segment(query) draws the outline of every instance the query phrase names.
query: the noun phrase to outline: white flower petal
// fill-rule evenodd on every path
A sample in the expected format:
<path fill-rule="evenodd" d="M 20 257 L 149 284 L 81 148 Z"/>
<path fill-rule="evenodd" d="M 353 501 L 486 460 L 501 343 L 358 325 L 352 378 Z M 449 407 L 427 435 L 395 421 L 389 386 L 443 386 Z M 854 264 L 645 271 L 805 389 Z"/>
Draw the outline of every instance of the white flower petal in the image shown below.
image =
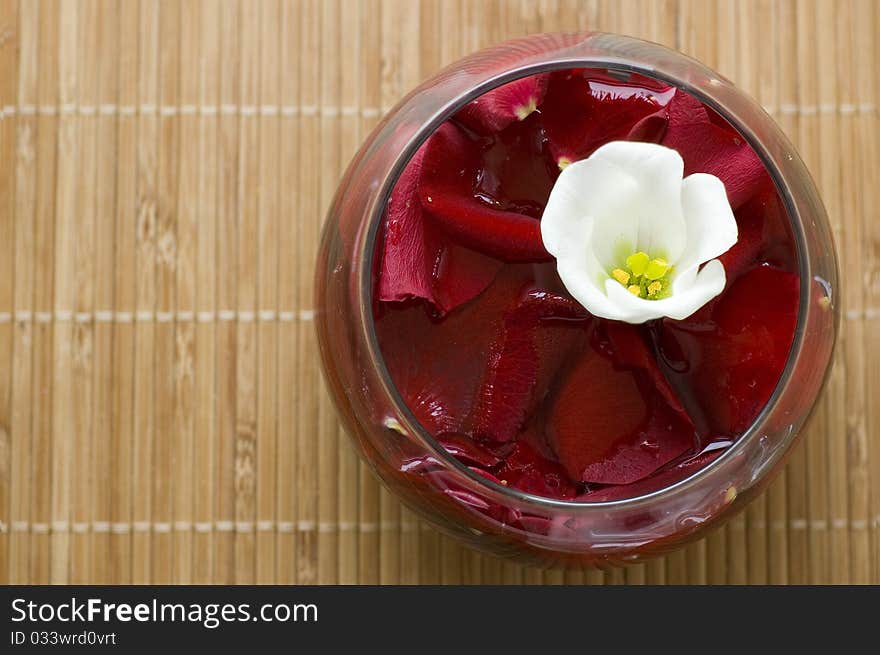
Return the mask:
<path fill-rule="evenodd" d="M 715 176 L 702 173 L 695 173 L 684 179 L 681 186 L 681 200 L 685 223 L 687 227 L 687 247 L 676 265 L 677 273 L 681 275 L 705 262 L 721 255 L 736 243 L 738 236 L 737 224 L 732 210 L 729 204 L 723 182 Z"/>
<path fill-rule="evenodd" d="M 634 245 L 638 235 L 637 217 L 629 208 L 632 198 L 640 194 L 636 181 L 622 169 L 604 162 L 587 159 L 571 164 L 562 171 L 552 190 L 541 220 L 541 229 L 544 245 L 548 251 L 559 259 L 580 258 L 588 251 L 594 252 L 602 261 L 603 266 L 609 266 L 614 244 L 622 240 Z M 593 250 L 596 245 L 601 246 L 598 251 Z M 604 252 L 606 243 L 609 252 Z"/>
<path fill-rule="evenodd" d="M 573 245 L 578 247 L 578 252 L 559 258 L 557 262 L 557 271 L 566 288 L 573 297 L 593 314 L 599 317 L 617 319 L 616 308 L 605 293 L 602 283 L 607 277 L 607 273 L 592 251 L 591 246 L 594 223 L 592 218 L 586 217 L 572 225 L 565 224 L 568 229 L 578 229 L 577 233 L 562 236 L 569 236 L 568 240 L 562 240 L 557 244 L 563 251 Z"/>
<path fill-rule="evenodd" d="M 557 269 L 561 279 L 572 296 L 594 315 L 606 319 L 640 323 L 664 317 L 680 320 L 686 318 L 723 291 L 726 276 L 723 265 L 715 258 L 730 248 L 737 240 L 737 226 L 721 181 L 710 174 L 694 174 L 683 180 L 683 161 L 677 152 L 659 145 L 633 142 L 613 142 L 603 146 L 587 159 L 572 164 L 561 173 L 550 195 L 541 223 L 542 238 L 548 251 L 557 258 Z M 624 267 L 625 258 L 637 250 L 646 252 L 652 257 L 664 257 L 675 266 L 668 297 L 659 300 L 651 300 L 635 296 L 609 274 L 614 267 Z M 711 259 L 701 270 L 699 264 Z"/>
<path fill-rule="evenodd" d="M 720 261 L 716 259 L 709 262 L 690 280 L 686 289 L 678 289 L 674 284 L 672 296 L 659 300 L 650 300 L 637 297 L 630 293 L 616 281 L 609 279 L 605 284 L 608 297 L 617 307 L 620 314 L 626 318 L 618 319 L 633 323 L 641 323 L 663 317 L 667 317 L 677 320 L 685 319 L 723 291 L 726 279 L 724 268 Z"/>
<path fill-rule="evenodd" d="M 679 259 L 687 244 L 687 234 L 681 203 L 681 188 L 683 173 L 683 161 L 678 151 L 656 144 L 638 142 L 614 141 L 601 146 L 588 159 L 604 161 L 618 166 L 634 178 L 639 186 L 639 194 L 633 198 L 633 206 L 639 225 L 637 247 L 653 257 L 661 256 L 674 263 Z"/>
<path fill-rule="evenodd" d="M 602 318 L 613 320 L 627 320 L 618 307 L 609 297 L 598 281 L 602 273 L 601 268 L 598 274 L 590 271 L 583 267 L 573 266 L 571 261 L 564 262 L 560 261 L 558 268 L 559 275 L 570 294 L 593 315 Z"/>

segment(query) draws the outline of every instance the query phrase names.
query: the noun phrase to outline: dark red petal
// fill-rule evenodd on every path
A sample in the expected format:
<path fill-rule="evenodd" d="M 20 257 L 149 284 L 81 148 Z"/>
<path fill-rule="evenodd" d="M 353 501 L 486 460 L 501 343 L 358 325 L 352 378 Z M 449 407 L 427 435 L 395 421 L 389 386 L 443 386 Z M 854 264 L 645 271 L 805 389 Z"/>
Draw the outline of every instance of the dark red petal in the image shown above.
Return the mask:
<path fill-rule="evenodd" d="M 426 220 L 417 193 L 426 148 L 422 147 L 405 168 L 392 192 L 386 213 L 377 294 L 380 301 L 398 301 L 414 298 L 423 298 L 434 304 L 441 313 L 450 311 L 482 292 L 495 276 L 501 265 L 498 261 L 450 242 L 436 227 Z"/>
<path fill-rule="evenodd" d="M 669 122 L 662 144 L 678 151 L 684 160 L 684 174 L 707 173 L 717 176 L 724 183 L 731 206 L 736 209 L 754 195 L 767 178 L 766 170 L 757 155 L 735 130 L 693 97 L 683 92 L 675 94 L 668 106 Z"/>
<path fill-rule="evenodd" d="M 738 227 L 737 241 L 729 250 L 722 254 L 719 258 L 725 270 L 727 288 L 745 271 L 757 263 L 757 259 L 762 247 L 764 221 L 763 212 L 748 210 L 753 201 L 749 201 L 735 213 Z"/>
<path fill-rule="evenodd" d="M 706 466 L 719 456 L 724 450 L 715 450 L 715 451 L 703 453 L 674 466 L 672 466 L 649 477 L 628 485 L 614 485 L 597 489 L 579 497 L 578 500 L 589 502 L 605 502 L 637 497 L 668 487 L 688 477 Z"/>
<path fill-rule="evenodd" d="M 502 486 L 506 486 L 504 481 L 498 478 L 493 474 L 483 469 L 478 467 L 470 466 L 469 468 L 472 472 L 476 473 L 482 477 L 493 482 Z"/>
<path fill-rule="evenodd" d="M 434 198 L 434 206 L 430 213 L 449 236 L 465 246 L 506 262 L 533 262 L 548 261 L 550 257 L 543 246 L 539 222 L 533 218 L 514 213 L 495 210 L 475 200 L 462 197 L 445 196 L 429 189 L 426 196 Z"/>
<path fill-rule="evenodd" d="M 644 372 L 616 369 L 611 359 L 594 348 L 588 348 L 563 382 L 556 396 L 548 417 L 548 437 L 565 469 L 573 479 L 602 484 L 628 484 L 648 476 L 660 467 L 683 454 L 695 444 L 693 430 L 656 390 L 653 382 Z"/>
<path fill-rule="evenodd" d="M 551 152 L 557 162 L 564 158 L 570 162 L 586 158 L 599 146 L 610 141 L 623 139 L 658 142 L 662 137 L 666 127 L 667 115 L 666 105 L 674 93 L 670 87 L 655 90 L 641 86 L 638 80 L 623 82 L 595 71 L 572 70 L 553 74 L 545 100 L 540 109 Z"/>
<path fill-rule="evenodd" d="M 552 498 L 561 499 L 572 498 L 576 495 L 577 489 L 571 482 L 566 472 L 559 464 L 543 457 L 525 443 L 517 442 L 496 473 L 496 477 L 508 486 L 536 495 Z"/>
<path fill-rule="evenodd" d="M 523 515 L 521 514 L 510 518 L 510 525 L 523 531 L 528 533 L 535 534 L 548 535 L 553 526 L 553 522 L 547 518 L 539 516 L 529 515 Z"/>
<path fill-rule="evenodd" d="M 497 455 L 477 443 L 471 437 L 461 434 L 447 433 L 436 437 L 445 450 L 466 464 L 488 469 L 497 465 L 502 461 Z"/>
<path fill-rule="evenodd" d="M 384 240 L 382 245 L 381 264 L 378 289 L 379 299 L 383 301 L 396 301 L 414 297 L 423 298 L 433 301 L 432 275 L 438 256 L 438 245 L 432 231 L 426 229 L 416 191 L 420 175 L 425 149 L 423 146 L 412 158 L 400 176 L 390 196 L 386 210 Z"/>
<path fill-rule="evenodd" d="M 503 264 L 498 260 L 450 242 L 443 237 L 438 263 L 434 270 L 433 289 L 433 301 L 441 314 L 451 311 L 482 293 L 495 277 Z"/>
<path fill-rule="evenodd" d="M 589 482 L 607 484 L 628 484 L 650 476 L 659 468 L 696 447 L 695 433 L 690 423 L 685 423 L 661 401 L 655 402 L 650 419 L 635 434 L 617 443 L 615 449 L 606 454 L 604 458 L 586 466 L 582 473 L 582 480 Z"/>
<path fill-rule="evenodd" d="M 412 302 L 402 306 L 385 305 L 375 320 L 379 345 L 392 378 L 411 410 L 428 431 L 434 434 L 463 432 L 464 423 L 471 412 L 484 374 L 492 337 L 498 331 L 505 312 L 518 302 L 526 280 L 522 273 L 503 268 L 496 279 L 480 297 L 450 313 L 439 323 L 429 313 L 423 303 Z"/>
<path fill-rule="evenodd" d="M 516 438 L 517 442 L 524 443 L 529 446 L 544 458 L 555 460 L 556 455 L 547 438 L 545 426 L 546 420 L 545 413 L 539 408 L 528 421 Z"/>
<path fill-rule="evenodd" d="M 430 455 L 425 455 L 427 456 L 404 459 L 399 466 L 399 470 L 404 473 L 411 474 L 422 474 L 442 469 L 445 465 L 437 458 Z"/>
<path fill-rule="evenodd" d="M 528 117 L 543 100 L 547 88 L 548 74 L 537 74 L 525 77 L 496 88 L 478 97 L 463 108 L 454 118 L 476 132 L 484 134 L 492 134 L 502 130 L 517 120 L 521 121 Z"/>
<path fill-rule="evenodd" d="M 769 266 L 757 266 L 742 275 L 719 299 L 709 312 L 681 321 L 663 320 L 658 341 L 661 365 L 695 420 L 701 433 L 737 436 L 747 429 L 768 400 L 784 367 L 792 341 L 797 318 L 799 291 L 798 275 Z"/>
<path fill-rule="evenodd" d="M 465 516 L 461 517 L 464 521 L 472 520 L 466 515 L 476 513 L 484 515 L 495 521 L 504 522 L 511 512 L 507 509 L 496 503 L 489 501 L 477 492 L 462 486 L 462 481 L 459 474 L 448 470 L 429 471 L 424 475 L 430 482 L 432 489 L 439 489 L 447 496 L 456 502 L 457 506 L 454 511 L 465 511 Z M 492 480 L 492 474 L 471 466 L 472 471 L 487 478 Z"/>
<path fill-rule="evenodd" d="M 729 289 L 741 275 L 760 263 L 769 263 L 786 270 L 796 270 L 797 264 L 796 251 L 784 206 L 776 191 L 771 179 L 767 176 L 753 196 L 734 212 L 738 227 L 738 241 L 718 258 L 724 266 L 726 279 L 725 288 Z M 693 323 L 699 323 L 708 319 L 721 297 L 716 297 L 701 308 L 688 319 Z"/>
<path fill-rule="evenodd" d="M 567 298 L 543 291 L 532 291 L 520 305 L 508 312 L 490 348 L 487 368 L 472 416 L 472 433 L 475 437 L 506 442 L 515 436 L 534 409 L 543 399 L 556 373 L 576 343 L 585 341 L 585 334 L 582 328 L 589 315 L 579 304 Z"/>
<path fill-rule="evenodd" d="M 786 270 L 797 270 L 796 249 L 794 245 L 788 217 L 783 204 L 770 178 L 767 176 L 754 195 L 735 212 L 739 233 L 737 243 L 719 258 L 724 265 L 728 288 L 738 276 L 760 262 L 766 262 Z"/>
<path fill-rule="evenodd" d="M 539 115 L 535 114 L 524 121 L 517 123 L 488 139 L 482 154 L 481 170 L 473 193 L 499 210 L 523 214 L 540 220 L 551 191 L 560 172 L 558 166 L 552 161 L 548 152 L 545 132 Z"/>
<path fill-rule="evenodd" d="M 607 321 L 604 326 L 613 350 L 614 361 L 620 367 L 643 371 L 672 410 L 679 414 L 685 422 L 690 423 L 690 419 L 675 392 L 661 370 L 655 354 L 649 349 L 646 340 L 646 336 L 638 326 L 617 321 Z"/>
<path fill-rule="evenodd" d="M 449 453 L 461 462 L 475 470 L 497 466 L 502 460 L 496 455 L 467 436 L 453 433 L 447 433 L 436 437 L 441 446 Z M 403 460 L 400 465 L 400 471 L 407 473 L 426 473 L 442 469 L 449 465 L 433 455 L 425 455 Z"/>
<path fill-rule="evenodd" d="M 419 188 L 419 195 L 422 206 L 435 224 L 460 245 L 508 262 L 530 262 L 547 261 L 551 258 L 543 246 L 539 221 L 531 217 L 508 211 L 501 211 L 474 197 L 474 191 L 481 162 L 480 153 L 475 143 L 452 123 L 442 124 L 427 142 Z"/>

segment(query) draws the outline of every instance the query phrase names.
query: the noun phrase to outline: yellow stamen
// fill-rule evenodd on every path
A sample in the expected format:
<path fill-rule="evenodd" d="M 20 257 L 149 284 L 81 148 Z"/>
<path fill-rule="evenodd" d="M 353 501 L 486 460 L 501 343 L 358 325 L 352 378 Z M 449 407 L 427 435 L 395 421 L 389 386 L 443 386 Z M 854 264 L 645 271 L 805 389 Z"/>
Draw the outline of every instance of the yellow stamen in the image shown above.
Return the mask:
<path fill-rule="evenodd" d="M 558 166 L 560 170 L 564 169 L 572 163 L 572 159 L 565 157 L 560 157 L 557 161 Z"/>
<path fill-rule="evenodd" d="M 651 261 L 647 265 L 644 272 L 645 277 L 650 280 L 658 280 L 665 276 L 670 267 L 664 258 L 656 258 Z"/>
<path fill-rule="evenodd" d="M 630 279 L 630 274 L 619 268 L 617 268 L 611 271 L 611 276 L 621 284 L 625 286 L 629 283 Z"/>
<path fill-rule="evenodd" d="M 631 293 L 639 298 L 655 300 L 667 297 L 670 285 L 670 277 L 673 267 L 662 257 L 652 258 L 646 253 L 642 251 L 637 251 L 626 258 L 624 266 L 613 268 L 610 273 L 611 277 L 622 285 Z"/>
<path fill-rule="evenodd" d="M 629 256 L 626 261 L 626 267 L 631 271 L 634 276 L 639 277 L 644 274 L 650 260 L 649 256 L 645 253 L 640 251 Z"/>

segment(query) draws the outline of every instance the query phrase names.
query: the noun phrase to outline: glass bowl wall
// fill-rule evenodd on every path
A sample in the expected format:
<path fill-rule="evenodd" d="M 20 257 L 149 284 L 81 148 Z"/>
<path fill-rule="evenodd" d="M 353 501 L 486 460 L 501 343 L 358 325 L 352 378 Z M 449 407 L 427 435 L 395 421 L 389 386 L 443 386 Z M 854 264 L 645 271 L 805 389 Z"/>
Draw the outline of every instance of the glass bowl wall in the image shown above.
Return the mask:
<path fill-rule="evenodd" d="M 355 155 L 339 186 L 326 220 L 316 271 L 316 325 L 326 381 L 354 445 L 384 483 L 409 506 L 441 530 L 479 549 L 540 565 L 605 566 L 664 553 L 698 537 L 730 517 L 770 482 L 790 451 L 821 390 L 829 367 L 839 321 L 837 262 L 827 217 L 813 182 L 792 145 L 761 107 L 720 75 L 688 57 L 655 44 L 619 35 L 595 33 L 539 35 L 498 45 L 456 62 L 411 92 L 384 118 Z M 601 68 L 656 77 L 688 92 L 723 115 L 755 149 L 772 175 L 789 213 L 798 253 L 801 288 L 798 323 L 787 365 L 773 396 L 748 431 L 719 458 L 684 481 L 645 496 L 605 503 L 577 503 L 541 498 L 499 486 L 475 474 L 445 452 L 411 415 L 389 376 L 377 344 L 371 312 L 375 246 L 385 202 L 403 166 L 436 127 L 473 98 L 498 85 L 540 71 L 580 67 Z"/>

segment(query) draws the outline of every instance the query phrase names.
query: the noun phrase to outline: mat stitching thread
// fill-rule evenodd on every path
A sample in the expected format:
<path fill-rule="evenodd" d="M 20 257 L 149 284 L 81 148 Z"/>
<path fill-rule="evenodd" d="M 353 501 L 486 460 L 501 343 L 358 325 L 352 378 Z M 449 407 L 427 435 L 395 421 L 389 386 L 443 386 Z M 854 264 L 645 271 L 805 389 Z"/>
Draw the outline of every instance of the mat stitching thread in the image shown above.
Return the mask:
<path fill-rule="evenodd" d="M 17 115 L 30 116 L 34 115 L 57 116 L 83 115 L 122 116 L 153 116 L 172 117 L 180 115 L 223 116 L 268 117 L 281 116 L 288 117 L 300 115 L 334 118 L 341 116 L 352 117 L 375 118 L 389 111 L 391 107 L 330 106 L 308 105 L 274 105 L 226 104 L 201 106 L 192 104 L 172 105 L 143 104 L 139 105 L 120 105 L 109 103 L 95 105 L 67 103 L 59 106 L 26 104 L 0 107 L 0 119 Z M 821 103 L 816 105 L 780 104 L 778 108 L 771 106 L 764 107 L 766 112 L 772 114 L 810 116 L 836 114 L 847 115 L 876 113 L 878 107 L 873 103 Z"/>
<path fill-rule="evenodd" d="M 47 116 L 70 116 L 74 115 L 91 116 L 99 115 L 106 116 L 151 116 L 172 117 L 180 115 L 193 116 L 239 116 L 250 117 L 263 116 L 268 117 L 281 116 L 285 117 L 300 116 L 319 116 L 333 118 L 341 116 L 352 117 L 375 118 L 390 111 L 391 107 L 326 106 L 312 105 L 250 105 L 228 104 L 199 106 L 191 104 L 175 105 L 158 105 L 152 104 L 130 105 L 120 105 L 109 103 L 94 105 L 84 105 L 68 103 L 61 105 L 7 105 L 0 108 L 0 119 L 17 115 L 26 116 L 42 115 Z"/>
<path fill-rule="evenodd" d="M 0 312 L 0 324 L 15 322 L 20 323 L 36 322 L 41 323 L 63 323 L 72 321 L 80 324 L 97 323 L 116 323 L 149 322 L 168 323 L 173 322 L 184 323 L 189 322 L 210 323 L 215 321 L 248 323 L 253 322 L 306 322 L 313 321 L 317 312 L 311 308 L 297 311 L 277 311 L 273 310 L 243 311 L 232 310 L 202 311 L 181 310 L 174 312 L 154 312 L 150 311 L 124 312 L 117 312 L 110 310 L 96 310 L 92 312 L 74 312 L 70 310 L 57 310 L 53 312 L 22 310 L 11 312 Z M 850 321 L 880 319 L 880 308 L 868 308 L 863 310 L 847 310 L 844 314 L 845 319 Z"/>
<path fill-rule="evenodd" d="M 307 309 L 296 311 L 278 311 L 272 310 L 246 311 L 226 310 L 197 312 L 186 310 L 171 312 L 138 311 L 134 312 L 115 312 L 111 310 L 97 310 L 93 312 L 74 312 L 70 310 L 40 311 L 20 310 L 13 312 L 0 312 L 0 324 L 13 322 L 26 323 L 33 321 L 39 323 L 58 323 L 73 322 L 84 324 L 93 322 L 100 323 L 111 323 L 154 322 L 163 323 L 196 321 L 200 323 L 208 323 L 216 321 L 249 323 L 250 322 L 283 322 L 312 321 L 315 317 L 315 310 Z"/>
<path fill-rule="evenodd" d="M 352 532 L 373 533 L 381 531 L 393 531 L 412 532 L 425 525 L 413 522 L 400 523 L 387 521 L 368 523 L 345 521 L 333 522 L 261 520 L 257 522 L 217 520 L 204 522 L 183 521 L 165 522 L 150 521 L 112 522 L 103 521 L 83 522 L 54 521 L 46 522 L 13 521 L 9 524 L 0 521 L 0 534 L 9 532 L 41 534 L 74 532 L 78 534 L 93 533 L 109 533 L 113 534 L 191 532 L 203 533 L 216 532 L 229 532 L 242 533 L 265 532 L 291 533 L 298 532 L 317 532 L 321 533 Z M 830 527 L 835 530 L 848 529 L 857 531 L 880 528 L 880 514 L 872 519 L 834 519 L 830 521 L 821 519 L 810 520 L 799 518 L 786 521 L 748 521 L 748 527 L 755 529 L 825 531 Z M 731 523 L 732 527 L 745 528 L 745 522 Z"/>

